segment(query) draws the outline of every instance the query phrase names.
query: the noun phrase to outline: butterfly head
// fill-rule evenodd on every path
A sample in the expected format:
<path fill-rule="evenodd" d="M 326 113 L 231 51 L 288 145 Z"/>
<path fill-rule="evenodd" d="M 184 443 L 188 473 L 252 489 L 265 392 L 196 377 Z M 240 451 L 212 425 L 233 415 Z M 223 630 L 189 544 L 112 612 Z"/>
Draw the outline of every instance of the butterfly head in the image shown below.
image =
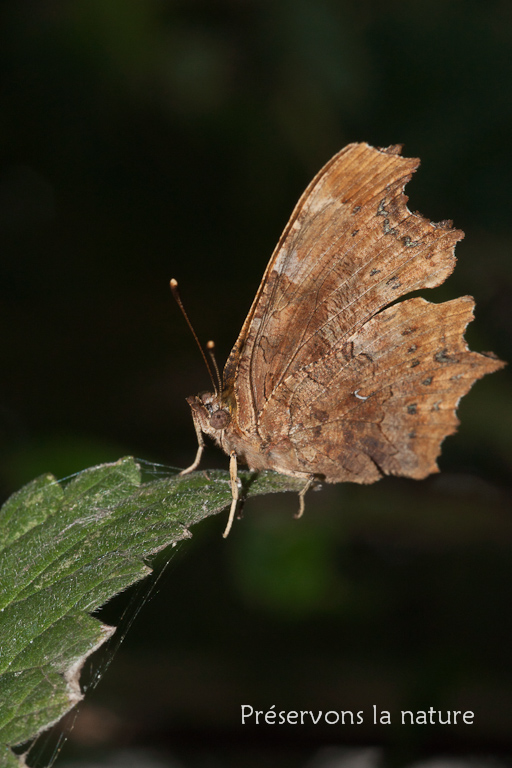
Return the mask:
<path fill-rule="evenodd" d="M 203 432 L 215 437 L 219 431 L 224 429 L 229 426 L 231 419 L 230 413 L 223 405 L 218 394 L 203 391 L 200 395 L 188 397 L 187 400 L 193 412 L 194 418 L 198 423 Z"/>

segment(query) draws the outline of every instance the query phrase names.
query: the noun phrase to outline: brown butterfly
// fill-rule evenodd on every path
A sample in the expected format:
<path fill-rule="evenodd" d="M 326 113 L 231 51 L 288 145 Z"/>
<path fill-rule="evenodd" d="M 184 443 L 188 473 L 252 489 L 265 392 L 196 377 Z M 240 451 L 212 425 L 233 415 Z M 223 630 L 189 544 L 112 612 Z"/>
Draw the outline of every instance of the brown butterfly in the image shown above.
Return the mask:
<path fill-rule="evenodd" d="M 474 300 L 467 295 L 438 305 L 416 297 L 394 304 L 397 298 L 417 289 L 439 286 L 454 270 L 454 244 L 465 236 L 447 220 L 436 224 L 409 210 L 403 190 L 420 160 L 400 157 L 401 146 L 378 149 L 362 143 L 347 145 L 322 168 L 303 193 L 270 260 L 246 320 L 226 364 L 219 391 L 188 397 L 199 445 L 195 461 L 182 474 L 197 468 L 204 448 L 203 433 L 210 435 L 230 457 L 232 503 L 225 537 L 230 530 L 238 498 L 237 462 L 242 462 L 254 470 L 269 470 L 304 479 L 298 516 L 304 510 L 304 495 L 315 481 L 373 483 L 386 474 L 421 479 L 438 470 L 436 462 L 442 440 L 457 429 L 456 406 L 475 380 L 505 365 L 490 353 L 485 355 L 469 351 L 462 334 L 473 317 Z"/>

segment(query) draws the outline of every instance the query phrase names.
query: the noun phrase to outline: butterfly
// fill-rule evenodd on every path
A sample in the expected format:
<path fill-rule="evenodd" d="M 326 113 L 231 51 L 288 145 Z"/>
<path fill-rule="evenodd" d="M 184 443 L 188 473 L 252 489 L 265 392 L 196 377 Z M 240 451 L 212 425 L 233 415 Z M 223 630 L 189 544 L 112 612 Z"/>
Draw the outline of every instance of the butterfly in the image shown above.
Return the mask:
<path fill-rule="evenodd" d="M 448 221 L 433 223 L 408 209 L 404 189 L 420 160 L 402 157 L 400 144 L 383 149 L 353 142 L 337 153 L 315 176 L 299 200 L 269 262 L 256 295 L 215 391 L 188 397 L 198 441 L 196 460 L 182 474 L 198 468 L 204 448 L 203 433 L 210 436 L 230 457 L 232 501 L 225 537 L 229 533 L 239 498 L 237 468 L 239 461 L 253 470 L 272 470 L 304 480 L 298 516 L 303 513 L 305 492 L 317 481 L 371 483 L 388 474 L 420 479 L 438 471 L 436 462 L 443 439 L 457 429 L 456 406 L 475 381 L 505 365 L 491 353 L 481 354 L 469 350 L 462 335 L 473 316 L 474 301 L 469 295 L 437 304 L 416 296 L 397 303 L 398 298 L 410 292 L 441 285 L 455 267 L 454 246 L 465 235 Z"/>

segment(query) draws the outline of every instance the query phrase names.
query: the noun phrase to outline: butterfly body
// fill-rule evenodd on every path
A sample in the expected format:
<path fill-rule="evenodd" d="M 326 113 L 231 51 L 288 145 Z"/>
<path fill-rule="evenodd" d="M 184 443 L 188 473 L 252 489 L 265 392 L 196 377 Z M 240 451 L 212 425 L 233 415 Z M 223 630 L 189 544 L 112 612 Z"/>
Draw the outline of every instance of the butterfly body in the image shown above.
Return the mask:
<path fill-rule="evenodd" d="M 206 392 L 196 396 L 188 397 L 187 401 L 192 409 L 193 417 L 201 432 L 208 435 L 228 456 L 234 451 L 239 461 L 255 471 L 260 471 L 272 467 L 275 471 L 297 477 L 307 479 L 313 472 L 294 467 L 289 455 L 293 448 L 289 439 L 285 438 L 278 443 L 274 440 L 262 438 L 255 430 L 253 433 L 243 432 L 238 425 L 235 416 L 226 399 L 222 399 L 214 393 Z"/>

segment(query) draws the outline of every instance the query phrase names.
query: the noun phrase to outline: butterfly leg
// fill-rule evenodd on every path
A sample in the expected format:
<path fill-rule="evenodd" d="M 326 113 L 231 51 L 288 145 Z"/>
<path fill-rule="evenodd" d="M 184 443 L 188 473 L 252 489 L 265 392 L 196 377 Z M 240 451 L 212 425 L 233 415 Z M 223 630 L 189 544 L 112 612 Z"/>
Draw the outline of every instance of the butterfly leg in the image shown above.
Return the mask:
<path fill-rule="evenodd" d="M 194 461 L 190 466 L 180 472 L 180 476 L 185 475 L 195 470 L 199 466 L 204 449 L 205 445 L 202 433 L 199 422 L 195 417 L 194 413 L 192 413 L 194 426 L 198 442 L 198 447 Z"/>
<path fill-rule="evenodd" d="M 311 476 L 307 481 L 305 485 L 299 493 L 299 511 L 295 514 L 295 518 L 299 519 L 303 515 L 305 508 L 305 495 L 310 488 L 317 482 L 315 476 Z"/>
<path fill-rule="evenodd" d="M 226 538 L 230 532 L 234 518 L 239 498 L 239 490 L 237 470 L 237 458 L 235 450 L 230 452 L 230 463 L 229 465 L 232 499 L 228 521 L 226 528 L 222 537 Z"/>

